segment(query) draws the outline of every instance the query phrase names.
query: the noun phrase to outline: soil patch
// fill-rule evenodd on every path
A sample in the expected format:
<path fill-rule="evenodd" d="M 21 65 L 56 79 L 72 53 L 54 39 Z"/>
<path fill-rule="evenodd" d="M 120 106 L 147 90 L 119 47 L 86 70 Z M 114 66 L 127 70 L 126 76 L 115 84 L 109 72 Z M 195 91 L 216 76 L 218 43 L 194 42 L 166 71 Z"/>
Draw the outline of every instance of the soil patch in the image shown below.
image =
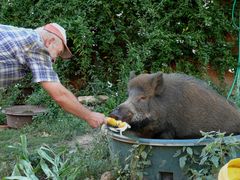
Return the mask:
<path fill-rule="evenodd" d="M 83 135 L 74 137 L 73 140 L 68 143 L 68 145 L 72 148 L 73 152 L 77 147 L 78 146 L 79 146 L 84 149 L 88 149 L 91 148 L 91 147 L 93 143 L 92 143 L 94 139 L 94 135 L 92 134 L 85 134 Z"/>

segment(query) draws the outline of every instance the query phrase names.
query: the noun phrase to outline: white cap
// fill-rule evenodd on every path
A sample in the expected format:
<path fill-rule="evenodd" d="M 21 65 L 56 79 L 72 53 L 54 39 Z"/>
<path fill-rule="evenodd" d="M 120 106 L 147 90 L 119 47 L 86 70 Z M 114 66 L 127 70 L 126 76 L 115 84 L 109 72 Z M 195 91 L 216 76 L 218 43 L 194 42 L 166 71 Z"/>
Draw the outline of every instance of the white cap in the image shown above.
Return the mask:
<path fill-rule="evenodd" d="M 54 34 L 59 37 L 62 41 L 65 47 L 64 50 L 60 56 L 61 58 L 66 59 L 70 58 L 72 57 L 72 53 L 71 52 L 67 46 L 67 42 L 66 33 L 65 29 L 58 24 L 56 23 L 49 23 L 44 26 L 44 30 L 48 30 L 47 31 Z"/>

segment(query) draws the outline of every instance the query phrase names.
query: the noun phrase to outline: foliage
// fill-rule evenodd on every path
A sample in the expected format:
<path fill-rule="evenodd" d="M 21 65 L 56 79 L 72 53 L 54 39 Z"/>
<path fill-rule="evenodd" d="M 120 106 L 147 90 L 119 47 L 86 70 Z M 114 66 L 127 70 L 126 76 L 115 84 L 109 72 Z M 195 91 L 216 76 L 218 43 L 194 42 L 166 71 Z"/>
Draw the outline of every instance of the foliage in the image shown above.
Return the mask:
<path fill-rule="evenodd" d="M 137 179 L 142 180 L 144 175 L 147 175 L 147 172 L 144 171 L 145 168 L 151 165 L 151 161 L 148 159 L 150 155 L 152 147 L 150 146 L 143 145 L 139 144 L 134 144 L 136 145 L 132 145 L 132 147 L 130 150 L 130 155 L 125 159 L 126 163 L 124 167 L 121 170 L 121 167 L 118 171 L 118 176 L 117 180 L 132 179 L 130 180 Z"/>
<path fill-rule="evenodd" d="M 37 179 L 76 179 L 97 178 L 100 174 L 108 169 L 112 168 L 109 158 L 109 153 L 107 149 L 106 139 L 102 136 L 97 133 L 95 134 L 93 143 L 96 145 L 92 146 L 91 143 L 87 149 L 85 149 L 79 145 L 78 145 L 70 150 L 66 147 L 61 147 L 55 148 L 48 145 L 44 144 L 40 147 L 36 149 L 29 151 L 27 147 L 27 142 L 26 135 L 20 135 L 21 142 L 9 147 L 14 152 L 16 161 L 11 176 L 6 177 L 3 179 Z"/>
<path fill-rule="evenodd" d="M 15 148 L 19 152 L 18 159 L 11 176 L 3 178 L 6 179 L 17 179 L 21 180 L 26 179 L 38 180 L 37 174 L 40 174 L 40 177 L 49 179 L 49 178 L 54 180 L 68 178 L 69 180 L 73 179 L 72 180 L 76 178 L 78 169 L 70 167 L 69 164 L 68 160 L 64 160 L 64 151 L 60 152 L 56 154 L 49 146 L 45 145 L 41 146 L 37 151 L 37 156 L 34 157 L 34 161 L 33 159 L 30 155 L 27 149 L 27 140 L 25 135 L 21 135 L 23 136 L 20 136 L 21 141 L 22 142 L 15 146 L 11 146 L 11 148 Z"/>
<path fill-rule="evenodd" d="M 73 93 L 84 95 L 92 95 L 106 94 L 111 98 L 106 102 L 106 106 L 96 106 L 95 109 L 106 114 L 124 99 L 129 72 L 133 70 L 137 72 L 154 72 L 159 71 L 168 72 L 179 71 L 200 77 L 205 74 L 209 64 L 221 74 L 226 70 L 236 68 L 236 58 L 232 52 L 235 42 L 236 31 L 231 24 L 231 4 L 220 1 L 184 0 L 177 1 L 165 0 L 159 1 L 153 0 L 109 1 L 85 0 L 81 1 L 75 0 L 2 0 L 0 4 L 0 23 L 31 28 L 35 28 L 50 22 L 57 22 L 67 29 L 68 44 L 74 55 L 70 61 L 57 61 L 54 67 L 64 85 L 72 89 L 73 80 L 77 80 L 79 86 Z M 36 145 L 48 140 L 54 143 L 57 141 L 62 142 L 78 133 L 81 128 L 81 133 L 85 132 L 86 125 L 73 117 L 64 113 L 38 85 L 33 85 L 28 81 L 32 78 L 27 76 L 26 80 L 1 91 L 0 96 L 0 108 L 15 104 L 41 104 L 48 107 L 49 112 L 36 118 L 33 126 L 24 128 L 21 132 L 32 134 Z M 91 166 L 89 159 L 93 161 L 90 153 L 94 153 L 105 160 L 106 153 L 96 149 L 83 157 L 79 154 L 79 158 L 72 158 L 73 163 L 77 161 L 88 171 L 82 171 L 82 178 L 88 177 L 89 173 L 95 172 L 99 164 L 103 165 L 106 161 L 100 160 Z M 6 137 L 13 136 L 7 143 L 13 142 L 20 132 L 9 131 L 1 133 L 2 142 L 6 140 L 3 135 L 7 134 Z M 128 171 L 121 171 L 120 177 L 132 174 Z M 44 134 L 51 136 L 43 140 L 39 138 Z M 4 117 L 0 113 L 0 122 L 4 122 Z M 25 90 L 30 88 L 30 93 L 24 94 Z M 232 40 L 226 38 L 230 36 Z"/>
<path fill-rule="evenodd" d="M 77 179 L 100 179 L 100 176 L 105 172 L 109 170 L 110 172 L 114 167 L 114 166 L 111 161 L 111 159 L 109 155 L 109 151 L 106 137 L 100 132 L 95 132 L 93 133 L 95 134 L 91 133 L 89 134 L 93 134 L 93 141 L 90 145 L 89 147 L 83 148 L 82 146 L 78 145 L 76 150 L 77 151 L 70 154 L 69 159 L 72 163 L 73 167 L 79 167 L 79 172 L 80 172 Z"/>
<path fill-rule="evenodd" d="M 0 23 L 26 27 L 35 28 L 49 22 L 57 22 L 67 29 L 68 39 L 68 43 L 74 55 L 71 61 L 58 61 L 56 64 L 56 70 L 61 78 L 74 79 L 80 79 L 87 84 L 96 80 L 96 79 L 105 83 L 108 81 L 117 85 L 121 91 L 130 71 L 134 70 L 138 72 L 155 72 L 160 70 L 166 72 L 179 71 L 194 75 L 202 76 L 206 71 L 209 63 L 222 74 L 226 70 L 236 68 L 236 59 L 232 53 L 232 49 L 235 43 L 236 30 L 232 27 L 231 20 L 231 4 L 223 1 L 182 0 L 177 2 L 168 0 L 156 1 L 157 0 L 105 1 L 107 0 L 98 1 L 94 0 L 88 1 L 68 0 L 70 1 L 58 0 L 37 0 L 33 1 L 27 0 L 2 0 L 0 7 Z M 233 40 L 225 40 L 230 36 Z"/>
<path fill-rule="evenodd" d="M 219 171 L 222 166 L 227 163 L 229 159 L 237 158 L 237 153 L 240 149 L 240 143 L 233 135 L 225 136 L 225 133 L 217 132 L 213 131 L 211 132 L 202 132 L 203 137 L 199 141 L 199 143 L 204 142 L 204 140 L 208 140 L 207 145 L 200 150 L 198 149 L 194 149 L 190 147 L 184 147 L 180 150 L 176 152 L 175 157 L 179 157 L 179 163 L 180 167 L 184 170 L 189 179 L 198 179 L 196 180 L 205 179 L 216 179 Z"/>

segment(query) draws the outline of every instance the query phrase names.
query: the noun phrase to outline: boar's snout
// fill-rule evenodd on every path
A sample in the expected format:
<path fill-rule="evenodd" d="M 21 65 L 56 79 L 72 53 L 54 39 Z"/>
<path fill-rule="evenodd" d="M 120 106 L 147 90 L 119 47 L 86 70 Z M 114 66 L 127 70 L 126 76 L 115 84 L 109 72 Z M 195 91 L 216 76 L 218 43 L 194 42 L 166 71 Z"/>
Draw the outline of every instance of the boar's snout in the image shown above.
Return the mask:
<path fill-rule="evenodd" d="M 127 122 L 130 122 L 133 116 L 133 113 L 129 110 L 128 109 L 121 106 L 118 107 L 111 112 L 109 116 L 116 119 Z"/>

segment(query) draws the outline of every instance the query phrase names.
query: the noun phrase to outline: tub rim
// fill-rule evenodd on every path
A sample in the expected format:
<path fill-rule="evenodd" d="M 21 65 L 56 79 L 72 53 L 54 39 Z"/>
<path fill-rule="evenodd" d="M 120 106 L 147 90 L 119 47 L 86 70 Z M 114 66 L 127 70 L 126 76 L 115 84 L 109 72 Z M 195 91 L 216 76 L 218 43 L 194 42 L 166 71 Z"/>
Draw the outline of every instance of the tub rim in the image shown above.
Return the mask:
<path fill-rule="evenodd" d="M 40 113 L 43 113 L 47 111 L 48 110 L 44 107 L 39 105 L 31 105 L 26 104 L 22 105 L 15 105 L 7 107 L 2 110 L 2 114 L 3 113 L 9 116 L 14 117 L 19 117 L 30 116 L 34 116 Z"/>
<path fill-rule="evenodd" d="M 212 139 L 208 139 L 202 140 L 200 143 L 200 138 L 198 139 L 153 139 L 133 137 L 129 137 L 124 135 L 124 131 L 122 135 L 119 134 L 121 133 L 117 133 L 110 130 L 107 126 L 108 125 L 103 125 L 101 129 L 103 132 L 111 138 L 118 141 L 130 144 L 137 144 L 153 146 L 183 146 L 181 147 L 188 146 L 204 146 L 214 141 Z M 235 135 L 231 136 L 233 137 L 240 140 L 240 135 Z M 225 137 L 226 139 L 231 137 Z"/>

